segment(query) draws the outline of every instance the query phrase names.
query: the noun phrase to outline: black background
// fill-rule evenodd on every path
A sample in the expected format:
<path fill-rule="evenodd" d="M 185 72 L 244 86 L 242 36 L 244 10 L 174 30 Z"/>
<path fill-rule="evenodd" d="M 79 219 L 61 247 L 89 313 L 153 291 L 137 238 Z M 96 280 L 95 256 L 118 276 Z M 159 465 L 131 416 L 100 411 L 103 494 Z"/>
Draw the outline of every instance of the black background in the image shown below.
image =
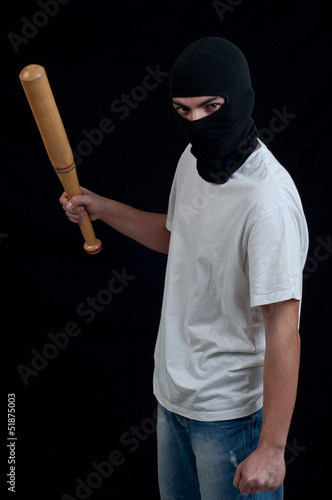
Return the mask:
<path fill-rule="evenodd" d="M 191 41 L 209 35 L 227 37 L 241 48 L 249 61 L 256 98 L 254 117 L 262 138 L 294 178 L 302 199 L 310 234 L 310 246 L 305 273 L 301 323 L 302 359 L 298 397 L 286 451 L 287 473 L 285 484 L 286 498 L 326 498 L 331 492 L 330 477 L 331 427 L 331 364 L 330 360 L 332 247 L 331 242 L 331 65 L 328 2 L 259 0 L 191 1 L 113 1 L 71 0 L 60 2 L 8 1 L 2 19 L 2 140 L 0 246 L 1 278 L 1 488 L 6 494 L 8 474 L 7 393 L 16 394 L 16 497 L 7 492 L 10 498 L 24 498 L 31 491 L 34 498 L 158 498 L 154 410 L 156 405 L 152 392 L 153 354 L 161 305 L 166 257 L 147 249 L 96 221 L 94 230 L 103 243 L 102 253 L 91 257 L 84 253 L 81 231 L 67 220 L 58 201 L 62 190 L 49 161 L 17 75 L 26 64 L 44 65 L 73 150 L 82 152 L 76 166 L 81 184 L 94 191 L 147 211 L 166 212 L 170 187 L 179 156 L 187 143 L 174 119 L 168 98 L 168 74 L 175 56 Z M 67 344 L 57 348 L 50 336 L 72 329 L 78 335 L 67 337 Z M 115 272 L 122 276 L 117 293 L 105 292 Z M 111 119 L 116 128 L 110 133 L 96 133 L 102 120 Z M 107 479 L 97 475 L 95 465 L 108 461 Z M 124 95 L 132 96 L 125 109 L 119 107 Z M 137 89 L 144 81 L 157 88 L 147 90 Z M 291 118 L 275 121 L 276 111 Z M 160 76 L 144 79 L 153 69 Z M 111 457 L 116 463 L 111 470 Z"/>

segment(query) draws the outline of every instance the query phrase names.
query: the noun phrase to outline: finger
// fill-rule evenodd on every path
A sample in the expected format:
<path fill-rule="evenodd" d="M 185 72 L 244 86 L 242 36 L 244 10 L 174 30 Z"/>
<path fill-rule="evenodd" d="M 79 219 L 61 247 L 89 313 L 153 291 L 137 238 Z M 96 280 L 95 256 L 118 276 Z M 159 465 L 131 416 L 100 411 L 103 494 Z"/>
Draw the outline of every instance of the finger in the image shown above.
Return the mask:
<path fill-rule="evenodd" d="M 270 490 L 269 489 L 266 484 L 258 479 L 253 479 L 249 480 L 242 476 L 239 487 L 240 492 L 244 495 L 254 494 L 261 493 L 265 493 Z"/>
<path fill-rule="evenodd" d="M 66 214 L 68 218 L 71 222 L 78 223 L 84 222 L 83 221 L 87 214 L 87 212 L 83 210 L 83 211 L 77 214 L 74 214 L 66 212 Z"/>
<path fill-rule="evenodd" d="M 62 205 L 66 205 L 67 204 L 69 200 L 68 201 L 68 197 L 66 193 L 67 192 L 64 192 L 59 199 L 59 201 Z"/>
<path fill-rule="evenodd" d="M 247 495 L 250 493 L 254 493 L 256 492 L 252 491 L 253 485 L 251 481 L 249 481 L 245 474 L 242 473 L 242 470 L 239 465 L 238 469 L 240 469 L 240 474 L 238 480 L 238 488 L 243 495 Z"/>
<path fill-rule="evenodd" d="M 239 485 L 239 489 L 242 495 L 248 495 L 251 493 L 258 493 L 247 483 L 244 482 L 246 481 L 241 480 Z"/>
<path fill-rule="evenodd" d="M 233 483 L 234 487 L 239 488 L 240 483 L 242 476 L 241 468 L 238 466 L 235 473 Z"/>
<path fill-rule="evenodd" d="M 78 195 L 71 197 L 67 204 L 67 208 L 70 210 L 71 210 L 79 206 L 83 206 L 88 205 L 90 201 L 90 197 L 87 195 Z"/>
<path fill-rule="evenodd" d="M 85 207 L 82 205 L 80 205 L 76 207 L 70 208 L 69 204 L 65 205 L 67 206 L 63 206 L 63 207 L 67 214 L 76 216 L 77 215 L 81 214 L 84 210 L 85 212 Z"/>

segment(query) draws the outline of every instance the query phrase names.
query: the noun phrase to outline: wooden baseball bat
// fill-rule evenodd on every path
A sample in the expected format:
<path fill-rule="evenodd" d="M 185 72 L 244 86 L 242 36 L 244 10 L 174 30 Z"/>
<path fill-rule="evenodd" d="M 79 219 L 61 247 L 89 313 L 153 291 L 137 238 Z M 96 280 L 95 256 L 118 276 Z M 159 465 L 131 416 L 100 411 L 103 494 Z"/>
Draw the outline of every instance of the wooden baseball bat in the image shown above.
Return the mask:
<path fill-rule="evenodd" d="M 27 66 L 20 72 L 19 77 L 32 111 L 50 160 L 66 192 L 69 199 L 74 196 L 82 194 L 78 179 L 73 155 L 62 120 L 55 101 L 44 67 L 33 64 Z M 101 250 L 102 246 L 101 242 L 96 237 L 88 215 L 79 225 L 85 241 L 84 248 L 88 254 L 96 254 Z"/>

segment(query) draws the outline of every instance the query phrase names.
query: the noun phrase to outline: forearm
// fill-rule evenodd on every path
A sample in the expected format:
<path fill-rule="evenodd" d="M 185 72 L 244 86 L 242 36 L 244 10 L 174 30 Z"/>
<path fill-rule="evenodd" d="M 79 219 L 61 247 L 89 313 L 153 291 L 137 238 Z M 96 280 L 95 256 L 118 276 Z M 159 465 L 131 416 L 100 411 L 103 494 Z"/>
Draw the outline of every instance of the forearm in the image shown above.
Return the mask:
<path fill-rule="evenodd" d="M 261 307 L 265 326 L 266 347 L 264 369 L 263 406 L 263 419 L 260 437 L 257 449 L 246 458 L 237 468 L 233 484 L 245 495 L 273 491 L 279 488 L 283 482 L 285 475 L 285 465 L 284 454 L 290 425 L 295 403 L 297 390 L 300 354 L 300 337 L 297 327 L 298 323 L 299 301 L 292 299 Z"/>
<path fill-rule="evenodd" d="M 300 357 L 300 338 L 297 329 L 281 335 L 272 335 L 266 350 L 264 370 L 263 419 L 261 434 L 259 443 L 259 447 L 268 447 L 275 450 L 277 449 L 284 450 L 287 442 L 287 438 L 294 408 L 296 398 Z"/>
<path fill-rule="evenodd" d="M 140 243 L 145 246 L 153 250 L 163 253 L 168 253 L 170 234 L 166 227 L 166 214 L 162 214 L 142 211 L 134 208 L 130 206 L 114 200 L 103 198 L 103 210 L 98 218 L 106 223 L 116 230 Z"/>
<path fill-rule="evenodd" d="M 81 187 L 82 194 L 74 196 L 69 199 L 65 191 L 59 200 L 69 219 L 75 223 L 81 223 L 87 215 L 92 221 L 99 219 L 103 221 L 118 231 L 151 249 L 164 253 L 168 253 L 170 234 L 166 227 L 166 215 L 141 211 L 130 206 L 114 200 L 106 198 Z"/>

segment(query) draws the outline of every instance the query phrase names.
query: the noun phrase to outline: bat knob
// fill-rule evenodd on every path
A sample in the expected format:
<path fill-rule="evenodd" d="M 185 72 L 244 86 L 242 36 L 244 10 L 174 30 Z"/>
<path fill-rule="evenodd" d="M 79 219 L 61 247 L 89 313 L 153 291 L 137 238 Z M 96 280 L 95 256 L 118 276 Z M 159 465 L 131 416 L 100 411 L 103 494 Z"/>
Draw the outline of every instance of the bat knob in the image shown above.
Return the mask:
<path fill-rule="evenodd" d="M 92 254 L 96 254 L 100 252 L 102 248 L 102 244 L 100 240 L 98 239 L 96 239 L 96 243 L 92 245 L 88 245 L 85 241 L 84 246 L 84 248 L 85 252 L 91 255 Z"/>
<path fill-rule="evenodd" d="M 27 82 L 35 80 L 39 78 L 44 74 L 45 74 L 45 70 L 44 67 L 36 64 L 30 64 L 23 68 L 19 75 L 20 80 L 24 82 Z"/>

